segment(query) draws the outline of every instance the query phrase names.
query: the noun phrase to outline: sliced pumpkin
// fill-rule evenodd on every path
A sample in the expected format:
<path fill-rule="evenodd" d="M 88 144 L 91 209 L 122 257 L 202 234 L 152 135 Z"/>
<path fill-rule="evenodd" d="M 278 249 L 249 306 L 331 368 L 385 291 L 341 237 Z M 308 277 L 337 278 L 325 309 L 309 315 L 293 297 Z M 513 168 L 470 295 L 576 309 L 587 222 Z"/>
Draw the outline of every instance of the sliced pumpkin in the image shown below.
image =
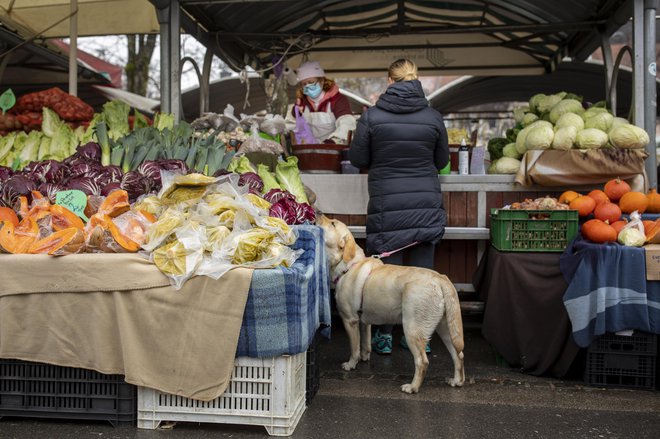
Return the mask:
<path fill-rule="evenodd" d="M 33 201 L 36 200 L 44 199 L 45 198 L 43 194 L 39 191 L 38 190 L 35 190 L 31 191 L 31 194 Z"/>
<path fill-rule="evenodd" d="M 20 195 L 14 206 L 16 211 L 17 211 L 20 218 L 24 218 L 28 215 L 29 209 L 29 205 L 27 197 L 23 195 Z"/>
<path fill-rule="evenodd" d="M 104 197 L 97 195 L 87 195 L 87 204 L 85 208 L 84 213 L 86 217 L 90 218 L 98 212 L 100 207 L 104 200 Z"/>
<path fill-rule="evenodd" d="M 39 227 L 33 218 L 27 217 L 15 227 L 11 222 L 5 221 L 2 222 L 2 228 L 0 231 L 0 248 L 3 252 L 16 254 L 23 253 L 27 253 L 31 245 L 38 239 L 39 233 Z"/>
<path fill-rule="evenodd" d="M 80 230 L 84 229 L 84 224 L 82 220 L 74 213 L 65 207 L 58 205 L 52 205 L 50 208 L 51 218 L 52 216 L 52 222 L 51 220 L 53 230 L 58 231 L 73 227 L 80 229 Z"/>
<path fill-rule="evenodd" d="M 652 244 L 660 244 L 660 218 L 659 220 L 654 221 L 652 225 L 646 229 L 646 233 L 647 243 Z"/>
<path fill-rule="evenodd" d="M 101 204 L 98 210 L 99 213 L 110 216 L 112 218 L 116 217 L 130 210 L 130 205 L 127 191 L 123 190 L 115 190 L 109 194 Z"/>
<path fill-rule="evenodd" d="M 70 228 L 57 231 L 46 237 L 36 241 L 29 247 L 29 253 L 34 254 L 47 254 L 55 256 L 60 256 L 79 252 L 85 243 L 85 239 L 82 230 L 75 227 Z"/>
<path fill-rule="evenodd" d="M 17 217 L 16 212 L 12 209 L 8 207 L 0 207 L 0 221 L 7 221 L 11 222 L 14 226 L 18 226 L 19 222 L 18 215 Z"/>
<path fill-rule="evenodd" d="M 140 245 L 122 233 L 115 223 L 111 221 L 108 228 L 113 238 L 125 251 L 130 252 L 136 252 L 140 249 Z"/>

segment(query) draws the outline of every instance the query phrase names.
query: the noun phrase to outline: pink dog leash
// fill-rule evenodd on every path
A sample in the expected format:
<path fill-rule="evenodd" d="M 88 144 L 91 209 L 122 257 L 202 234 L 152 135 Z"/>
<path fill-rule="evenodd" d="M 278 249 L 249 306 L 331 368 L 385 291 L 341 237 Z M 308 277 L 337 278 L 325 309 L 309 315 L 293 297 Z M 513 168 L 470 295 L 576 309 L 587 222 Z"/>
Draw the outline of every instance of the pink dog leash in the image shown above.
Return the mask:
<path fill-rule="evenodd" d="M 416 241 L 412 243 L 402 247 L 401 248 L 386 252 L 381 253 L 377 255 L 372 255 L 371 257 L 378 259 L 380 259 L 391 256 L 392 255 L 407 248 L 411 247 L 419 243 L 419 241 Z"/>

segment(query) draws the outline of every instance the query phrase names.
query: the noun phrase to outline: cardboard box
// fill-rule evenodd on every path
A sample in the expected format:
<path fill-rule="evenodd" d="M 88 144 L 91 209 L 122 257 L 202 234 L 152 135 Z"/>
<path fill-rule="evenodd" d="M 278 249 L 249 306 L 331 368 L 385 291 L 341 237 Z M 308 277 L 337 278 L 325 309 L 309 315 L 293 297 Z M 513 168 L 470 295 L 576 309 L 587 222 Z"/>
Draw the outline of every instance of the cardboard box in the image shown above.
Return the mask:
<path fill-rule="evenodd" d="M 644 247 L 645 251 L 646 259 L 646 278 L 651 281 L 656 280 L 660 280 L 660 244 L 649 244 Z"/>

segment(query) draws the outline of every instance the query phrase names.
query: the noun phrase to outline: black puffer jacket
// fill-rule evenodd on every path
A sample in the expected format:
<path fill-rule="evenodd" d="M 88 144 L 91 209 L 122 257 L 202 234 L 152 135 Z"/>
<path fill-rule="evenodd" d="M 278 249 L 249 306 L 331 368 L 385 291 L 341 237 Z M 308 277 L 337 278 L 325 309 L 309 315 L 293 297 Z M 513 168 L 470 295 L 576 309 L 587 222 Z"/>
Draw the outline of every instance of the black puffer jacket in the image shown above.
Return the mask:
<path fill-rule="evenodd" d="M 446 218 L 437 171 L 448 163 L 449 158 L 447 133 L 440 113 L 430 107 L 418 80 L 395 82 L 380 97 L 375 106 L 368 109 L 360 118 L 349 151 L 350 162 L 355 166 L 369 169 L 368 178 L 369 197 L 367 224 L 367 253 L 374 254 L 395 250 L 415 241 L 437 243 L 443 236 Z"/>

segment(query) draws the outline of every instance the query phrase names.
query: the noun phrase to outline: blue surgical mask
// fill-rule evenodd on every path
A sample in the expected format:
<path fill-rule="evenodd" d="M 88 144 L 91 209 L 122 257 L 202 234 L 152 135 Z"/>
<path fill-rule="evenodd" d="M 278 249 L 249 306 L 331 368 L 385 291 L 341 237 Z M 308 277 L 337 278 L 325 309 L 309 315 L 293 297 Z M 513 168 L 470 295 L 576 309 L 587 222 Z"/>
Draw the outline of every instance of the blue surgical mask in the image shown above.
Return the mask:
<path fill-rule="evenodd" d="M 303 93 L 313 99 L 315 99 L 321 94 L 322 90 L 322 89 L 319 83 L 318 82 L 313 84 L 307 85 L 303 88 Z"/>

